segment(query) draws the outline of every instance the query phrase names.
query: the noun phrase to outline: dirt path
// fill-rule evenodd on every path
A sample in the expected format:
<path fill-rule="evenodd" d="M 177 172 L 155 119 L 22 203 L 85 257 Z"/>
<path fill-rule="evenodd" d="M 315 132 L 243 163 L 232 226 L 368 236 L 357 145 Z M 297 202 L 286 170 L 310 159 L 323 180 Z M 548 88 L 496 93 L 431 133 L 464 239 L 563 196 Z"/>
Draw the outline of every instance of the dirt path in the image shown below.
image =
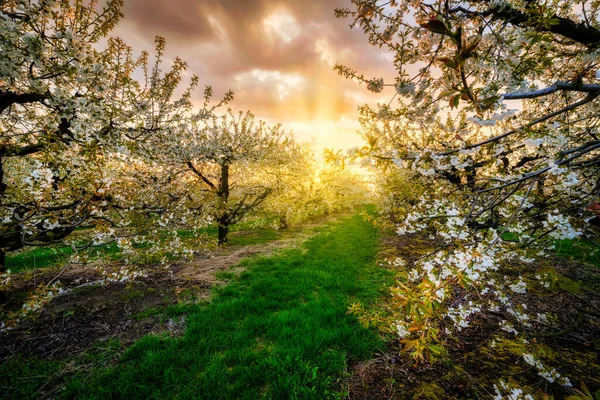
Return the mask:
<path fill-rule="evenodd" d="M 313 229 L 321 224 L 305 225 L 302 230 L 298 232 L 292 232 L 286 233 L 282 239 L 263 244 L 232 247 L 217 251 L 210 255 L 204 256 L 198 256 L 193 260 L 185 264 L 177 271 L 176 275 L 185 281 L 200 284 L 204 283 L 219 284 L 220 282 L 215 275 L 219 272 L 227 270 L 249 257 L 259 255 L 269 255 L 283 249 L 300 248 L 304 242 L 312 237 L 317 233 Z M 210 289 L 202 292 L 201 298 L 210 295 Z M 237 273 L 241 272 L 243 268 L 235 268 L 233 272 Z"/>

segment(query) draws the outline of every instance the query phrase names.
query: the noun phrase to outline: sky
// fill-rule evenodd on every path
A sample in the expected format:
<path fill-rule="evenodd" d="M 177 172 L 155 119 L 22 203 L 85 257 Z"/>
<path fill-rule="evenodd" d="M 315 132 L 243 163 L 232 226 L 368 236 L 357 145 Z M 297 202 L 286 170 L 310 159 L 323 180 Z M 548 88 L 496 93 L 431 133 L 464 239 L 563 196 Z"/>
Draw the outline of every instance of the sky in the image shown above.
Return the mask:
<path fill-rule="evenodd" d="M 388 102 L 394 93 L 373 94 L 357 83 L 340 76 L 332 69 L 336 62 L 358 70 L 368 77 L 381 77 L 390 82 L 395 77 L 390 54 L 367 43 L 367 36 L 359 29 L 349 29 L 349 19 L 335 19 L 334 12 L 335 7 L 351 7 L 349 0 L 125 0 L 124 18 L 113 33 L 122 38 L 137 51 L 154 49 L 154 36 L 163 36 L 167 42 L 166 57 L 173 60 L 177 55 L 188 63 L 188 75 L 197 74 L 200 78 L 200 84 L 213 86 L 217 99 L 230 89 L 235 93 L 233 102 L 228 105 L 236 111 L 250 110 L 259 118 L 272 124 L 281 123 L 286 131 L 292 131 L 299 141 L 308 142 L 317 148 L 345 149 L 364 144 L 359 134 L 357 106 L 367 103 Z M 200 105 L 201 89 L 196 100 Z"/>

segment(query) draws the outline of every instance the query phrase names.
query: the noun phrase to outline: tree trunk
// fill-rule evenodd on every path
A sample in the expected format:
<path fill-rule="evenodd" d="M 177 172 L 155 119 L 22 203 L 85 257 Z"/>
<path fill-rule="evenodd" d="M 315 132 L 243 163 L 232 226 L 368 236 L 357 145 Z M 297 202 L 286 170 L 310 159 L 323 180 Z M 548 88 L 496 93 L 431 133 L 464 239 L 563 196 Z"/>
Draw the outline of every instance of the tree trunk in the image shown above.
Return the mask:
<path fill-rule="evenodd" d="M 6 254 L 4 250 L 0 249 L 0 275 L 1 275 L 7 272 L 6 265 Z M 0 305 L 6 304 L 7 300 L 7 293 L 5 289 L 0 287 Z"/>
<path fill-rule="evenodd" d="M 227 238 L 229 227 L 230 226 L 219 223 L 218 230 L 218 246 L 222 245 L 227 244 L 228 240 L 228 236 Z"/>
<path fill-rule="evenodd" d="M 226 164 L 221 166 L 221 176 L 217 193 L 219 200 L 219 206 L 222 214 L 217 218 L 218 228 L 218 245 L 225 245 L 228 241 L 227 237 L 230 223 L 230 216 L 228 212 L 229 183 L 229 165 Z"/>
<path fill-rule="evenodd" d="M 288 229 L 289 225 L 287 220 L 287 216 L 283 215 L 279 217 L 279 228 L 284 230 L 287 229 Z"/>

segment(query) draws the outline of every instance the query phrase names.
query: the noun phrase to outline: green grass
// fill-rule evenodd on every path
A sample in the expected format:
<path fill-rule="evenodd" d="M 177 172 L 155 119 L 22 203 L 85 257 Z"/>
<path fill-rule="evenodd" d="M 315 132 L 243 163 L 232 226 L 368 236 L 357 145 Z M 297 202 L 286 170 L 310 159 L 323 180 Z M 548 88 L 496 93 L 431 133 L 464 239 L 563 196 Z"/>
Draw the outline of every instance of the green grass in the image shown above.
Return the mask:
<path fill-rule="evenodd" d="M 58 248 L 52 247 L 40 247 L 20 253 L 12 255 L 8 255 L 6 258 L 6 268 L 10 270 L 13 273 L 18 273 L 30 270 L 49 267 L 59 264 L 66 261 L 69 255 L 73 254 L 73 250 L 69 247 L 62 247 Z"/>
<path fill-rule="evenodd" d="M 283 231 L 275 230 L 274 228 L 266 227 L 261 227 L 246 231 L 236 231 L 232 232 L 229 236 L 229 244 L 239 246 L 253 245 L 265 243 L 281 238 Z"/>
<path fill-rule="evenodd" d="M 554 247 L 554 255 L 561 259 L 569 259 L 577 261 L 583 261 L 600 267 L 600 249 L 597 245 L 584 238 L 579 239 L 567 240 L 569 239 L 553 241 Z M 518 242 L 519 238 L 518 234 L 510 232 L 506 232 L 502 234 L 502 240 L 513 242 Z"/>
<path fill-rule="evenodd" d="M 55 379 L 64 366 L 61 362 L 50 360 L 26 359 L 20 357 L 16 357 L 11 359 L 0 365 L 0 397 L 6 399 L 34 399 L 40 397 L 44 392 L 44 384 L 50 380 Z"/>
<path fill-rule="evenodd" d="M 286 398 L 313 399 L 340 397 L 339 386 L 349 361 L 367 358 L 385 345 L 376 333 L 362 327 L 353 316 L 347 314 L 348 307 L 354 300 L 367 304 L 381 297 L 392 280 L 389 273 L 376 267 L 374 262 L 379 240 L 377 230 L 357 216 L 344 220 L 307 242 L 305 251 L 290 250 L 269 258 L 255 258 L 245 262 L 246 271 L 218 290 L 211 303 L 186 306 L 188 328 L 184 336 L 179 338 L 146 336 L 129 349 L 116 367 L 96 371 L 90 380 L 74 379 L 67 387 L 64 397 L 106 399 L 112 398 L 145 399 L 179 398 L 228 399 Z"/>
<path fill-rule="evenodd" d="M 574 240 L 564 240 L 556 241 L 555 244 L 556 255 L 561 258 L 577 260 L 578 261 L 583 261 L 600 267 L 600 248 L 593 243 L 585 239 L 576 239 Z"/>
<path fill-rule="evenodd" d="M 71 247 L 57 245 L 53 246 L 35 248 L 14 254 L 9 254 L 6 258 L 6 267 L 13 273 L 18 273 L 43 268 L 52 267 L 66 262 L 69 256 L 73 254 Z M 111 243 L 106 245 L 89 249 L 89 254 L 91 258 L 120 259 L 122 255 L 120 250 L 116 243 Z"/>
<path fill-rule="evenodd" d="M 51 267 L 59 265 L 67 261 L 68 257 L 73 254 L 73 250 L 67 246 L 55 245 L 46 247 L 33 248 L 7 255 L 6 260 L 6 267 L 13 273 L 19 273 L 36 269 Z M 261 219 L 258 221 L 242 222 L 231 227 L 230 238 L 230 244 L 242 246 L 256 244 L 261 244 L 281 238 L 282 232 L 270 227 L 252 227 L 257 224 L 267 224 L 269 220 Z M 121 251 L 115 242 L 106 245 L 89 249 L 90 258 L 104 258 L 114 260 L 122 258 Z M 217 226 L 210 226 L 198 231 L 200 233 L 216 240 L 217 234 Z M 194 239 L 196 234 L 191 230 L 178 230 L 178 236 L 184 240 Z M 143 243 L 135 246 L 139 248 L 147 247 Z"/>
<path fill-rule="evenodd" d="M 19 356 L 6 360 L 0 367 L 0 398 L 7 399 L 24 399 L 57 398 L 61 386 L 72 380 L 74 376 L 80 376 L 85 373 L 85 369 L 94 368 L 99 369 L 113 362 L 123 350 L 122 344 L 117 339 L 110 339 L 106 341 L 96 343 L 79 356 L 61 360 L 46 360 L 35 358 L 29 359 Z"/>

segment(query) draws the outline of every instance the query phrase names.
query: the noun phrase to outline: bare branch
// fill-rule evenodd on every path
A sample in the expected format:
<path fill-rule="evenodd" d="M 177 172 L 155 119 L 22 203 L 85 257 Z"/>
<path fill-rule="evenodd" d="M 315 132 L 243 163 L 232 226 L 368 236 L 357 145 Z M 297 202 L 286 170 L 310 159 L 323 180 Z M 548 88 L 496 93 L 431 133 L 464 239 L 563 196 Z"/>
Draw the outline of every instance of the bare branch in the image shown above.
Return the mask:
<path fill-rule="evenodd" d="M 545 96 L 560 91 L 573 91 L 593 94 L 597 96 L 600 95 L 600 84 L 587 84 L 558 81 L 553 85 L 536 91 L 517 93 L 509 93 L 502 95 L 505 100 L 530 99 Z"/>

